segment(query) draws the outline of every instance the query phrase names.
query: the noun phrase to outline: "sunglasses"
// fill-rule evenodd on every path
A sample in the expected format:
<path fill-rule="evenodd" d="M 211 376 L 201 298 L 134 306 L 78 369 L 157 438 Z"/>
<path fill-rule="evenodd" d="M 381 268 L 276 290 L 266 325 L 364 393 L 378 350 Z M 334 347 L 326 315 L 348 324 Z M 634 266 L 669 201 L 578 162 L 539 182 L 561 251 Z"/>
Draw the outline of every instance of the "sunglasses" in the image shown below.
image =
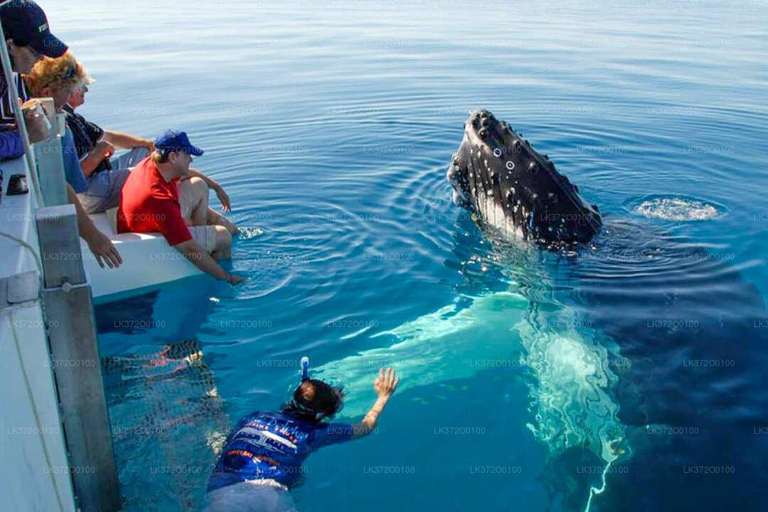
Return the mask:
<path fill-rule="evenodd" d="M 67 80 L 74 78 L 77 76 L 77 66 L 73 66 L 64 73 L 64 79 Z"/>

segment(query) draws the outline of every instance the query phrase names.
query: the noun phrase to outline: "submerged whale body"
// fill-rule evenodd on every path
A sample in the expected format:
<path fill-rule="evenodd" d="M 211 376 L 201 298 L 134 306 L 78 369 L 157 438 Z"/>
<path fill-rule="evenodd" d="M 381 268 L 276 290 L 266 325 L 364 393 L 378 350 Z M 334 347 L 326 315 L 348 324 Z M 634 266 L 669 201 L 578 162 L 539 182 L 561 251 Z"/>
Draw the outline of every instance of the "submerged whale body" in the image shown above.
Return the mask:
<path fill-rule="evenodd" d="M 507 235 L 536 242 L 547 248 L 557 249 L 588 242 L 600 230 L 602 223 L 597 207 L 584 201 L 575 185 L 571 184 L 568 178 L 558 172 L 546 155 L 541 155 L 505 122 L 497 120 L 488 110 L 473 111 L 466 123 L 463 140 L 448 169 L 447 178 L 454 189 L 453 200 L 457 205 L 468 209 L 480 220 Z"/>

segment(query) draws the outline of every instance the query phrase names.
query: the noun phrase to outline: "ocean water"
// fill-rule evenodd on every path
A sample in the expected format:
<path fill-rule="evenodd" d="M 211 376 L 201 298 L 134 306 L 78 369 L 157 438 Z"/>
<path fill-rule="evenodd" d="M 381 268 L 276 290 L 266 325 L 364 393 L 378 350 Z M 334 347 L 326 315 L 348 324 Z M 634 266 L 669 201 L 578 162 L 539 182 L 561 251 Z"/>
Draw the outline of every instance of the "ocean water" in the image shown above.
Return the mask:
<path fill-rule="evenodd" d="M 250 410 L 279 408 L 298 381 L 298 360 L 308 354 L 316 374 L 345 385 L 348 399 L 341 420 L 360 417 L 375 398 L 371 385 L 378 366 L 393 365 L 404 379 L 373 436 L 311 455 L 302 484 L 293 491 L 299 510 L 310 512 L 369 510 L 541 511 L 546 510 L 766 510 L 768 406 L 763 368 L 768 351 L 768 316 L 763 298 L 768 291 L 768 223 L 766 157 L 768 146 L 768 5 L 761 1 L 525 2 L 392 1 L 276 2 L 75 2 L 43 3 L 52 27 L 97 79 L 80 112 L 105 128 L 152 136 L 169 127 L 183 128 L 206 153 L 194 164 L 224 185 L 233 202 L 232 218 L 248 230 L 234 244 L 231 267 L 249 280 L 235 288 L 201 276 L 97 309 L 100 344 L 126 511 L 198 511 L 208 473 L 229 427 Z M 460 142 L 468 110 L 486 108 L 525 134 L 603 212 L 605 228 L 593 243 L 572 255 L 555 254 L 490 237 L 452 203 L 444 170 Z"/>

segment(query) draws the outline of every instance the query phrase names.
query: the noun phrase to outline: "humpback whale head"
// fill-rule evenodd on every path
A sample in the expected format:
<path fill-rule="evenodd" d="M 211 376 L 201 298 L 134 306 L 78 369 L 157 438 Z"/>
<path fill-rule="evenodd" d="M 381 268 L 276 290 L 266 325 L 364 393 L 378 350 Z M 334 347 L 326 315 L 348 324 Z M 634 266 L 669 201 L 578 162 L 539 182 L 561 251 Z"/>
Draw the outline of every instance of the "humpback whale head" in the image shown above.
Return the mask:
<path fill-rule="evenodd" d="M 562 248 L 589 241 L 601 228 L 601 219 L 596 206 L 587 204 L 579 194 L 577 187 L 555 169 L 554 165 L 545 155 L 541 155 L 505 122 L 497 120 L 488 110 L 473 111 L 465 124 L 463 140 L 448 169 L 447 178 L 454 188 L 453 199 L 457 205 L 468 209 L 486 224 L 494 227 L 505 233 L 538 243 L 548 248 Z"/>

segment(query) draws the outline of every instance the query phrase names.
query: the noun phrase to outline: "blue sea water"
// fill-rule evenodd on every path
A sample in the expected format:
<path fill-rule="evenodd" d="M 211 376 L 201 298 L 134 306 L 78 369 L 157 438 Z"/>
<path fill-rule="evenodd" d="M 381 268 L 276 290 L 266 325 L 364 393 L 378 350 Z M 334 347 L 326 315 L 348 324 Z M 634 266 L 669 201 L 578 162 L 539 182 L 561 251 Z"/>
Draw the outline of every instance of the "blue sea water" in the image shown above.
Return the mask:
<path fill-rule="evenodd" d="M 321 451 L 308 459 L 304 483 L 292 492 L 301 511 L 402 510 L 764 510 L 768 422 L 762 365 L 768 353 L 768 319 L 763 298 L 768 291 L 768 222 L 766 158 L 768 147 L 768 7 L 763 1 L 515 2 L 402 1 L 264 2 L 77 2 L 44 3 L 52 27 L 97 80 L 80 112 L 106 128 L 151 136 L 169 127 L 183 128 L 206 153 L 194 164 L 224 185 L 233 202 L 232 218 L 249 230 L 234 243 L 232 269 L 249 279 L 236 288 L 203 277 L 179 282 L 133 299 L 98 306 L 99 339 L 126 510 L 199 510 L 208 473 L 229 426 L 250 410 L 278 408 L 298 381 L 298 360 L 308 354 L 320 374 L 346 385 L 348 401 L 343 420 L 362 415 L 375 396 L 370 386 L 379 364 L 393 365 L 404 378 L 373 437 Z M 605 230 L 577 255 L 549 254 L 490 238 L 451 202 L 444 170 L 459 144 L 468 110 L 487 108 L 525 134 L 604 213 Z"/>

